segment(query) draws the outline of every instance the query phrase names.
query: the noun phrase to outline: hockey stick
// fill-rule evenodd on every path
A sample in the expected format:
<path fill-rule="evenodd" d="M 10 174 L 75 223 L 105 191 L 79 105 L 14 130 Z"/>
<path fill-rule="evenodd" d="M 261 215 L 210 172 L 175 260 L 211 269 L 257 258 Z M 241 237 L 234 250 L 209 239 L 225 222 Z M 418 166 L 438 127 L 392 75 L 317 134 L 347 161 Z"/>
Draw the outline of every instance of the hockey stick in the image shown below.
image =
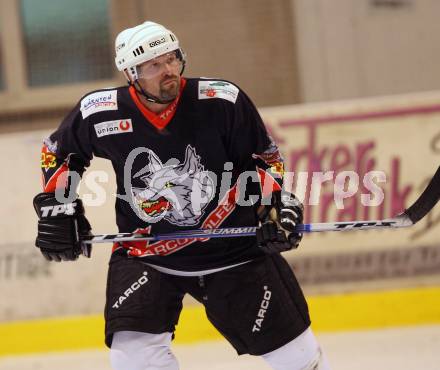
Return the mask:
<path fill-rule="evenodd" d="M 301 224 L 296 227 L 295 232 L 302 233 L 333 231 L 366 230 L 371 229 L 380 229 L 408 227 L 414 225 L 428 213 L 436 204 L 440 197 L 440 167 L 439 167 L 427 187 L 419 197 L 407 210 L 393 218 L 381 220 L 356 221 L 323 223 Z M 217 229 L 206 229 L 186 230 L 170 233 L 153 235 L 138 233 L 126 233 L 94 235 L 83 236 L 82 239 L 87 244 L 98 243 L 132 241 L 149 241 L 206 238 L 237 237 L 252 236 L 256 236 L 256 227 L 251 226 L 249 227 L 221 228 Z"/>

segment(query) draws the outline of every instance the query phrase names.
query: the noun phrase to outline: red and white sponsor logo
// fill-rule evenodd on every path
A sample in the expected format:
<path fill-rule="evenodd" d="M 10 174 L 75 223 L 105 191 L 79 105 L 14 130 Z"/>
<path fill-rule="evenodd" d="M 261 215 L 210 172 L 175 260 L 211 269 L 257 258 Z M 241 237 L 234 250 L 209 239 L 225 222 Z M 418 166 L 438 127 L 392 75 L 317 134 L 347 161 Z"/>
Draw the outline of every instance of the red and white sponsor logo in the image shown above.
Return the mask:
<path fill-rule="evenodd" d="M 217 92 L 213 89 L 207 89 L 205 93 L 207 95 L 205 96 L 211 97 L 215 97 L 216 93 Z"/>
<path fill-rule="evenodd" d="M 99 123 L 94 125 L 95 131 L 98 138 L 109 135 L 120 134 L 124 133 L 133 132 L 133 128 L 131 119 L 123 119 L 121 120 L 107 121 Z"/>
<path fill-rule="evenodd" d="M 127 120 L 123 121 L 125 120 L 119 122 L 119 129 L 120 127 L 121 131 L 125 131 L 129 130 L 132 126 L 131 125 L 131 120 Z"/>
<path fill-rule="evenodd" d="M 199 81 L 199 86 L 198 99 L 206 99 L 219 98 L 227 100 L 233 103 L 235 103 L 239 94 L 239 89 L 234 85 L 228 82 L 222 81 L 209 80 L 205 81 Z"/>
<path fill-rule="evenodd" d="M 163 240 L 151 243 L 151 244 L 147 241 L 124 242 L 122 247 L 129 249 L 129 255 L 140 257 L 151 255 L 158 255 L 165 256 L 176 252 L 198 241 L 204 242 L 210 239 L 208 238 L 187 238 L 189 239 L 167 240 Z M 225 195 L 218 205 L 208 216 L 203 223 L 201 229 L 211 229 L 218 228 L 234 210 L 236 207 L 236 200 L 238 196 L 238 183 L 236 183 Z M 149 234 L 151 231 L 151 226 L 144 229 L 137 229 L 133 232 L 145 233 Z"/>
<path fill-rule="evenodd" d="M 93 114 L 101 111 L 114 110 L 118 110 L 117 95 L 117 90 L 108 90 L 104 91 L 101 91 L 87 95 L 86 97 L 81 100 L 81 105 L 80 109 L 82 114 L 83 119 L 84 119 Z"/>

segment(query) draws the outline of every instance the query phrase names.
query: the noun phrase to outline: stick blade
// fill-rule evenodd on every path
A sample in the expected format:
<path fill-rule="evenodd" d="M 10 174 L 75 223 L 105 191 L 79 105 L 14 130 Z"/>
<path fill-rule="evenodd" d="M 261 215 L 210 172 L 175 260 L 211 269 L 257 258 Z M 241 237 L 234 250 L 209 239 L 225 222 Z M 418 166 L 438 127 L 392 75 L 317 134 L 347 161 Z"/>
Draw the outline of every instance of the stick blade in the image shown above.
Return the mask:
<path fill-rule="evenodd" d="M 435 174 L 426 188 L 413 205 L 412 205 L 404 212 L 414 224 L 424 217 L 432 208 L 436 205 L 440 198 L 440 165 Z"/>

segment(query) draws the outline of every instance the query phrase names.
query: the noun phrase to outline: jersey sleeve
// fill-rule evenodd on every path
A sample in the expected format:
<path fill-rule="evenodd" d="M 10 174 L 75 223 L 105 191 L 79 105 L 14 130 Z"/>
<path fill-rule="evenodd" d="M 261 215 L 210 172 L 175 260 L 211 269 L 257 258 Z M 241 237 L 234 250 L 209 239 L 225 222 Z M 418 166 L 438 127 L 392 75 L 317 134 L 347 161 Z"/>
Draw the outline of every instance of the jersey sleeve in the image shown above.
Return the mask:
<path fill-rule="evenodd" d="M 232 119 L 228 120 L 231 125 L 228 129 L 228 151 L 229 157 L 233 159 L 234 168 L 240 171 L 257 171 L 261 193 L 264 198 L 270 197 L 274 191 L 281 191 L 283 182 L 284 167 L 283 158 L 277 145 L 268 133 L 263 121 L 254 104 L 246 94 L 240 90 L 234 108 Z"/>
<path fill-rule="evenodd" d="M 80 109 L 79 103 L 65 118 L 57 130 L 44 140 L 41 155 L 42 180 L 44 192 L 52 192 L 61 187 L 68 188 L 68 175 L 75 171 L 81 177 L 86 167 L 88 167 L 93 156 L 89 126 L 86 121 L 83 120 Z"/>

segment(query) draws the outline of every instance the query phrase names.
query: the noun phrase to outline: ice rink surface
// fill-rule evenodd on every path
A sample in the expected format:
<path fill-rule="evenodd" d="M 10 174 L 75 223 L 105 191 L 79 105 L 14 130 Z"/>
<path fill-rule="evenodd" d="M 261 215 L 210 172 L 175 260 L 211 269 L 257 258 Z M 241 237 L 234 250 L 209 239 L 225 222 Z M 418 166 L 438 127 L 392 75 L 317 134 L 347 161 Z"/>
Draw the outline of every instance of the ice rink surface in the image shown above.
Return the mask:
<path fill-rule="evenodd" d="M 439 370 L 440 366 L 440 325 L 398 328 L 319 334 L 318 338 L 331 363 L 333 370 Z M 224 341 L 216 341 L 202 344 L 174 346 L 173 350 L 179 360 L 181 370 L 226 370 L 264 370 L 269 368 L 261 358 L 249 356 L 237 356 L 233 349 Z M 32 355 L 16 357 L 6 357 L 0 358 L 0 370 L 110 370 L 108 352 L 104 350 Z"/>

